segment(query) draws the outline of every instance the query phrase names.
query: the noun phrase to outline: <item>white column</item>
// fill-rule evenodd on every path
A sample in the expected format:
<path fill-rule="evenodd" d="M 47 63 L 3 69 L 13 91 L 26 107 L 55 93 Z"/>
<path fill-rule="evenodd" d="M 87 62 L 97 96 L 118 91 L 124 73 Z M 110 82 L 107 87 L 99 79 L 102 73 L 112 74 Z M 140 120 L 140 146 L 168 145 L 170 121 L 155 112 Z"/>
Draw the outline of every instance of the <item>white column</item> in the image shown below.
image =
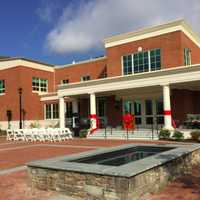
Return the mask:
<path fill-rule="evenodd" d="M 65 110 L 64 101 L 64 97 L 60 97 L 59 100 L 59 112 L 60 124 L 60 128 L 65 128 Z"/>
<path fill-rule="evenodd" d="M 96 97 L 94 93 L 91 93 L 90 96 L 90 114 L 96 114 Z"/>
<path fill-rule="evenodd" d="M 164 112 L 164 128 L 167 129 L 172 130 L 174 129 L 172 125 L 171 109 L 170 94 L 170 86 L 168 85 L 164 85 L 163 88 L 163 96 Z"/>
<path fill-rule="evenodd" d="M 90 96 L 90 114 L 92 115 L 96 115 L 96 97 L 94 93 L 91 93 Z M 92 118 L 91 119 L 91 127 L 89 128 L 93 129 L 97 128 L 96 125 L 96 119 Z"/>

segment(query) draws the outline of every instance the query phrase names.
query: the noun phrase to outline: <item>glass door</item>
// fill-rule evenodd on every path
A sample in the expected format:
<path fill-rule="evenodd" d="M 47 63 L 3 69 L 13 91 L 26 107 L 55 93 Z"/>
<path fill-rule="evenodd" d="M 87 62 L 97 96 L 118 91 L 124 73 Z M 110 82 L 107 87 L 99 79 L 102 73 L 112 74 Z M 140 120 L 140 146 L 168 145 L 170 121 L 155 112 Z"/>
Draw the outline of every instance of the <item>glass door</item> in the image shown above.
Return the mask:
<path fill-rule="evenodd" d="M 72 118 L 73 114 L 72 109 L 72 102 L 66 102 L 65 105 L 66 106 L 65 119 L 66 126 L 70 126 L 71 128 L 72 124 Z"/>
<path fill-rule="evenodd" d="M 100 127 L 105 127 L 106 123 L 107 125 L 106 109 L 106 98 L 100 97 L 101 98 L 97 98 L 97 114 L 100 120 Z"/>
<path fill-rule="evenodd" d="M 142 123 L 142 107 L 141 100 L 135 100 L 134 103 L 134 108 L 135 122 L 136 125 L 141 125 Z"/>
<path fill-rule="evenodd" d="M 152 125 L 153 123 L 153 101 L 150 99 L 146 99 L 145 102 L 145 119 L 146 125 Z"/>
<path fill-rule="evenodd" d="M 156 102 L 156 112 L 157 120 L 157 124 L 161 125 L 164 124 L 164 120 L 163 111 L 164 113 L 163 104 L 163 100 L 161 99 L 157 99 Z"/>
<path fill-rule="evenodd" d="M 124 105 L 123 109 L 124 113 L 129 112 L 127 113 L 133 114 L 133 101 L 127 100 L 124 101 Z"/>

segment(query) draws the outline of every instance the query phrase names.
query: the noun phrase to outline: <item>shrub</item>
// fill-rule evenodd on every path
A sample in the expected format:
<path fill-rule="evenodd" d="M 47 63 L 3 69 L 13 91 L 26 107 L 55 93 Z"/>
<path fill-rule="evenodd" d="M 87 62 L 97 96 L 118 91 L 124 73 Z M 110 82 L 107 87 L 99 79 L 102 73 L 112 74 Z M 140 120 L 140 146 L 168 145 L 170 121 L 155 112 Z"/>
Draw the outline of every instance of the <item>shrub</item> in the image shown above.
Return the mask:
<path fill-rule="evenodd" d="M 192 131 L 190 134 L 192 139 L 195 140 L 200 141 L 200 130 L 195 130 L 197 131 Z"/>
<path fill-rule="evenodd" d="M 60 126 L 59 122 L 55 122 L 57 123 L 52 123 L 49 125 L 45 127 L 47 128 L 59 128 Z"/>
<path fill-rule="evenodd" d="M 172 137 L 176 140 L 179 140 L 184 139 L 184 134 L 182 132 L 175 130 Z"/>
<path fill-rule="evenodd" d="M 30 124 L 30 128 L 40 128 L 41 126 L 38 121 L 36 121 Z"/>
<path fill-rule="evenodd" d="M 88 133 L 88 129 L 82 129 L 81 131 L 80 129 L 79 136 L 81 138 L 86 138 Z"/>
<path fill-rule="evenodd" d="M 5 136 L 7 133 L 5 130 L 0 129 L 0 136 Z"/>
<path fill-rule="evenodd" d="M 169 139 L 170 138 L 170 134 L 171 134 L 169 130 L 167 129 L 161 129 L 159 135 L 159 139 Z"/>

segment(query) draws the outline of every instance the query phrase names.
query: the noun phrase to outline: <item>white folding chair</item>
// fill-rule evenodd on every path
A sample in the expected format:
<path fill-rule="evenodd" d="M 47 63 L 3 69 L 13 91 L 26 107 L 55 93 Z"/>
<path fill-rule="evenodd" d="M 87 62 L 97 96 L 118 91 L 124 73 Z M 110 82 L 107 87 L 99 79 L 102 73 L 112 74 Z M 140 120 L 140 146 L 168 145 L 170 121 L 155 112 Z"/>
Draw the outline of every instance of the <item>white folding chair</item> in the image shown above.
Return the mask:
<path fill-rule="evenodd" d="M 64 130 L 66 135 L 66 138 L 69 139 L 73 139 L 71 130 L 69 128 L 65 128 Z"/>
<path fill-rule="evenodd" d="M 23 129 L 15 129 L 14 131 L 13 129 L 14 139 L 15 141 L 19 141 L 20 140 L 25 141 L 24 132 L 23 134 Z"/>
<path fill-rule="evenodd" d="M 31 129 L 23 129 L 23 133 L 24 135 L 25 141 L 32 141 L 30 142 L 34 141 L 33 138 Z"/>
<path fill-rule="evenodd" d="M 14 140 L 14 133 L 12 129 L 7 129 L 7 139 L 8 141 L 13 140 Z"/>

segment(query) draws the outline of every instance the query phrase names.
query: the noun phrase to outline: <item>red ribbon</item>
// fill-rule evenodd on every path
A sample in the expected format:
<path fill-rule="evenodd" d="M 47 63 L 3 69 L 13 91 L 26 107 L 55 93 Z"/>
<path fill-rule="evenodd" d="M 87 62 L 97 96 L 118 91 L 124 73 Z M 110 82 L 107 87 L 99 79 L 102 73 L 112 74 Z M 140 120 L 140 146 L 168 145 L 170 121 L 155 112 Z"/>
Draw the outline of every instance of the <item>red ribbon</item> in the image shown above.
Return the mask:
<path fill-rule="evenodd" d="M 164 113 L 165 117 L 167 115 L 171 115 L 171 110 L 165 110 Z"/>
<path fill-rule="evenodd" d="M 91 130 L 91 134 L 92 133 L 98 129 L 100 125 L 100 122 L 98 116 L 95 114 L 90 114 L 89 117 L 91 120 L 92 118 L 96 120 L 96 128 Z"/>

